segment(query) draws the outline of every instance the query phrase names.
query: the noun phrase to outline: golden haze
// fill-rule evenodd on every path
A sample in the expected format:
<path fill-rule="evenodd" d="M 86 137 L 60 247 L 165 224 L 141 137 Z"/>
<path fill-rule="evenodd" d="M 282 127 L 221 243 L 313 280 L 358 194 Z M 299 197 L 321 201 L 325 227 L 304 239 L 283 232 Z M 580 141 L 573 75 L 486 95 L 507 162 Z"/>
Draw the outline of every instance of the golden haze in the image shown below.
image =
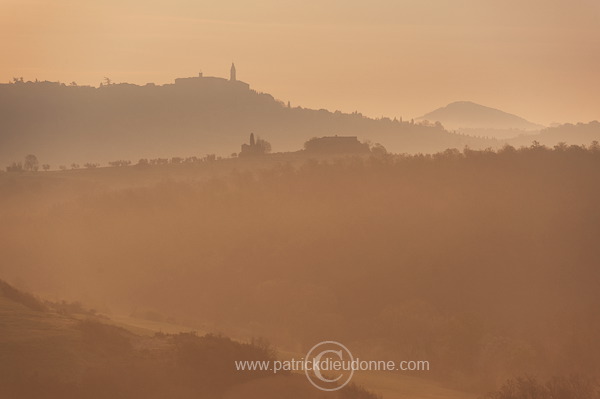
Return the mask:
<path fill-rule="evenodd" d="M 100 2 L 69 0 L 46 1 L 24 0 L 2 0 L 0 17 L 0 45 L 5 55 L 0 70 L 0 80 L 8 81 L 15 76 L 98 85 L 105 75 L 117 82 L 146 83 L 167 83 L 178 77 L 195 75 L 201 70 L 209 75 L 222 76 L 232 60 L 244 68 L 240 78 L 257 88 L 297 105 L 350 112 L 358 110 L 370 116 L 417 117 L 439 106 L 458 100 L 471 100 L 518 114 L 538 123 L 590 121 L 598 118 L 600 78 L 600 4 L 592 0 L 561 1 L 418 0 L 340 1 L 202 1 L 180 0 L 171 1 L 111 0 Z"/>

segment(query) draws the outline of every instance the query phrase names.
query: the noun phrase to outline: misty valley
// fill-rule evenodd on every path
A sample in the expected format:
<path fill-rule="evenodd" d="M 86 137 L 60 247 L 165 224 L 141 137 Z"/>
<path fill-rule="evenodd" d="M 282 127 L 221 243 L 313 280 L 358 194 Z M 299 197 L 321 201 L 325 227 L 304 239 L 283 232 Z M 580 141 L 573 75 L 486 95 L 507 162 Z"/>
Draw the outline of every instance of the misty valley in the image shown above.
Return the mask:
<path fill-rule="evenodd" d="M 395 0 L 353 1 L 139 0 L 97 1 L 51 0 L 0 0 L 0 381 L 1 399 L 600 399 L 600 50 L 600 1 L 567 1 Z"/>
<path fill-rule="evenodd" d="M 5 172 L 0 174 L 0 200 L 2 272 L 0 344 L 3 356 L 1 384 L 5 397 L 157 398 L 162 397 L 320 397 L 327 394 L 342 398 L 400 397 L 507 398 L 534 390 L 539 397 L 596 397 L 600 323 L 597 316 L 599 263 L 600 146 L 595 142 L 587 146 L 562 145 L 550 148 L 537 143 L 521 148 L 506 146 L 499 150 L 448 150 L 430 155 L 396 155 L 374 148 L 358 154 L 305 153 L 263 154 L 177 163 L 128 165 L 43 172 Z M 431 365 L 429 372 L 357 372 L 351 384 L 333 393 L 317 391 L 299 373 L 242 372 L 232 369 L 233 360 L 294 358 L 327 337 L 343 343 L 362 359 L 426 359 Z M 551 396 L 554 389 L 572 396 Z"/>

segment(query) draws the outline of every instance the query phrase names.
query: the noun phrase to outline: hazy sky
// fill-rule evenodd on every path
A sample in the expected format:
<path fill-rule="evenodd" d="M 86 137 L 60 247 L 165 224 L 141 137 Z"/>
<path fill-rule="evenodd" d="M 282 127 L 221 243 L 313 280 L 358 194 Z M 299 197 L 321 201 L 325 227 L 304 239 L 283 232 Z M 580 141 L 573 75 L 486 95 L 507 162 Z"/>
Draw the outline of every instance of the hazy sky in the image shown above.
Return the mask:
<path fill-rule="evenodd" d="M 469 100 L 517 114 L 538 123 L 587 121 L 600 118 L 600 0 L 264 0 L 260 1 L 214 0 L 0 0 L 0 46 L 3 56 L 0 65 L 0 81 L 9 81 L 13 76 L 97 85 L 105 75 L 117 82 L 146 83 L 171 83 L 176 77 L 195 76 L 200 70 L 206 75 L 227 76 L 231 62 L 235 60 L 239 79 L 248 82 L 255 89 L 273 94 L 276 98 L 306 107 L 348 111 L 357 110 L 371 116 L 416 117 L 452 101 Z"/>

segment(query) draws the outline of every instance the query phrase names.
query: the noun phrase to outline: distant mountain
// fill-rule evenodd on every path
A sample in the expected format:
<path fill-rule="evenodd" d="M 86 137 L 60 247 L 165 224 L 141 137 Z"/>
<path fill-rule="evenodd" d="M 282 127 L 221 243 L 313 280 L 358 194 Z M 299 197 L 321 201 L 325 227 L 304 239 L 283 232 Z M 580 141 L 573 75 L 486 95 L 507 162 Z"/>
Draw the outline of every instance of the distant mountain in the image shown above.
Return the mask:
<path fill-rule="evenodd" d="M 483 131 L 487 130 L 489 134 L 484 135 L 494 136 L 494 131 L 503 131 L 502 136 L 510 135 L 513 130 L 512 136 L 516 136 L 520 133 L 529 132 L 536 132 L 544 128 L 544 126 L 530 122 L 521 117 L 506 112 L 467 101 L 455 102 L 424 115 L 416 120 L 427 120 L 431 122 L 440 121 L 445 128 L 453 130 L 459 130 L 466 134 L 470 130 L 477 135 Z"/>

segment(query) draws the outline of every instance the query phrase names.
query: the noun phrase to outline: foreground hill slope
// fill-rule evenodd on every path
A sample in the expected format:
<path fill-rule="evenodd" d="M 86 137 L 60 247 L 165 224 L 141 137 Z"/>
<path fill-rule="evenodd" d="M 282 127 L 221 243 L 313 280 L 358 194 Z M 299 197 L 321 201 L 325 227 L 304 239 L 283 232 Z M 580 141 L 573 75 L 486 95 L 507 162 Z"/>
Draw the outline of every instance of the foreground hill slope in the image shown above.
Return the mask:
<path fill-rule="evenodd" d="M 136 335 L 124 328 L 114 326 L 107 318 L 66 312 L 64 305 L 43 303 L 29 294 L 19 291 L 0 279 L 0 397 L 7 399 L 82 398 L 109 398 L 146 399 L 172 397 L 177 398 L 298 398 L 325 398 L 324 393 L 315 389 L 301 376 L 283 373 L 277 376 L 264 372 L 237 373 L 233 366 L 235 360 L 265 360 L 274 358 L 268 347 L 239 343 L 221 336 L 207 335 L 200 337 L 192 333 L 160 334 L 153 336 Z M 340 399 L 375 399 L 374 395 L 353 386 L 326 397 Z"/>
<path fill-rule="evenodd" d="M 373 394 L 355 386 L 338 393 L 325 393 L 315 390 L 302 376 L 283 373 L 278 376 L 256 374 L 236 381 L 224 363 L 231 360 L 232 350 L 242 358 L 249 355 L 255 360 L 271 356 L 262 348 L 240 344 L 225 338 L 208 335 L 201 337 L 181 332 L 183 327 L 166 323 L 154 323 L 147 320 L 130 318 L 111 318 L 95 315 L 74 304 L 42 302 L 35 297 L 0 280 L 0 349 L 2 356 L 0 363 L 0 397 L 13 399 L 46 398 L 101 398 L 105 395 L 134 398 L 174 397 L 185 398 L 187 394 L 202 398 L 208 390 L 225 399 L 253 398 L 268 399 L 288 398 L 341 399 L 377 399 Z M 388 399 L 439 397 L 445 399 L 472 398 L 473 395 L 441 387 L 427 380 L 390 373 L 361 372 L 353 380 Z M 176 382 L 171 381 L 175 370 L 186 367 L 199 374 L 197 378 L 205 386 L 185 386 L 185 375 L 179 375 Z M 220 374 L 208 381 L 200 375 L 205 372 L 203 365 L 220 369 Z M 301 358 L 302 354 L 291 355 L 284 352 L 282 358 Z M 148 378 L 156 378 L 169 386 L 148 382 Z M 228 384 L 215 388 L 215 377 Z M 171 335 L 163 334 L 164 330 L 173 331 Z"/>

